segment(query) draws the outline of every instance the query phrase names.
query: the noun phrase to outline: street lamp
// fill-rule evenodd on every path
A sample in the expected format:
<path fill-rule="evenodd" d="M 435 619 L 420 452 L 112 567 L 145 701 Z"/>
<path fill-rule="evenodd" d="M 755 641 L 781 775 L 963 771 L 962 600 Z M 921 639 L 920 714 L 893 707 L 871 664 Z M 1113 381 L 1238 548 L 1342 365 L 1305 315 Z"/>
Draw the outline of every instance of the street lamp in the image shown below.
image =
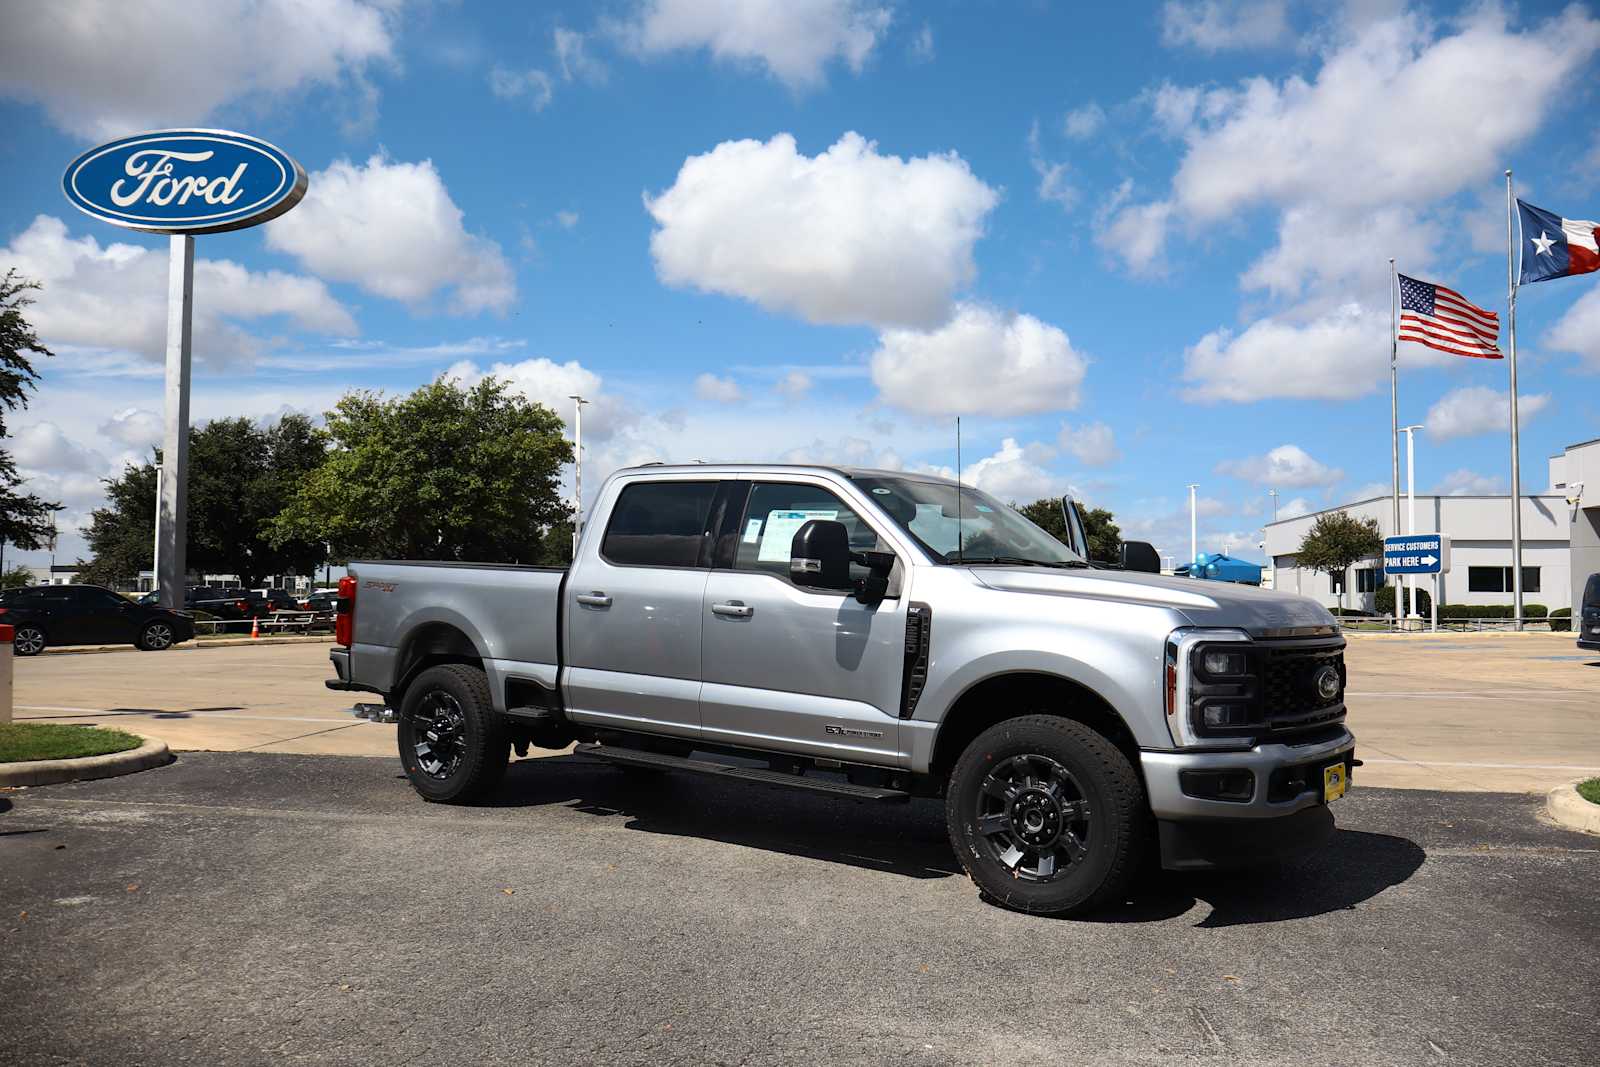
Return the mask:
<path fill-rule="evenodd" d="M 1407 497 L 1408 503 L 1407 534 L 1412 535 L 1417 533 L 1415 506 L 1414 461 L 1414 432 L 1425 428 L 1419 424 L 1398 428 L 1407 436 Z M 1406 575 L 1406 583 L 1408 604 L 1406 615 L 1408 619 L 1420 616 L 1416 609 L 1416 575 Z M 1395 612 L 1398 617 L 1398 604 Z"/>
<path fill-rule="evenodd" d="M 1196 493 L 1198 483 L 1190 483 L 1187 487 L 1189 491 L 1191 520 L 1191 550 L 1189 561 L 1191 565 L 1196 562 L 1198 557 L 1197 534 L 1197 516 Z"/>
<path fill-rule="evenodd" d="M 567 397 L 575 402 L 575 450 L 575 506 L 573 537 L 573 556 L 575 560 L 579 538 L 582 530 L 583 504 L 581 492 L 581 474 L 582 456 L 581 433 L 581 408 L 590 402 L 578 394 L 572 394 Z"/>
<path fill-rule="evenodd" d="M 1272 502 L 1272 522 L 1276 524 L 1278 517 L 1278 507 L 1279 491 L 1275 488 L 1267 490 Z M 1271 571 L 1272 589 L 1277 590 L 1276 555 L 1269 553 L 1269 559 Z M 1263 531 L 1263 550 L 1267 552 L 1265 531 Z"/>

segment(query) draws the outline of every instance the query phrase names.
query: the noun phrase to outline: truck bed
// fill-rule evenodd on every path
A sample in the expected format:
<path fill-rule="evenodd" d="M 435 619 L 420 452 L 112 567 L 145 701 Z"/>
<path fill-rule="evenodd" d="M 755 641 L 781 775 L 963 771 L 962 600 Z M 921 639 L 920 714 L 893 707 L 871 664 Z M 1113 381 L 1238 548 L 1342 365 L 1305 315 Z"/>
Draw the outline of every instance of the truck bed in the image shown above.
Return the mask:
<path fill-rule="evenodd" d="M 566 571 L 562 568 L 496 564 L 433 562 L 353 561 L 348 568 L 358 583 L 351 661 L 352 678 L 385 693 L 393 688 L 408 643 L 433 642 L 442 646 L 463 636 L 483 660 L 498 707 L 503 708 L 505 682 L 516 677 L 555 690 L 560 663 L 558 631 L 560 597 Z"/>

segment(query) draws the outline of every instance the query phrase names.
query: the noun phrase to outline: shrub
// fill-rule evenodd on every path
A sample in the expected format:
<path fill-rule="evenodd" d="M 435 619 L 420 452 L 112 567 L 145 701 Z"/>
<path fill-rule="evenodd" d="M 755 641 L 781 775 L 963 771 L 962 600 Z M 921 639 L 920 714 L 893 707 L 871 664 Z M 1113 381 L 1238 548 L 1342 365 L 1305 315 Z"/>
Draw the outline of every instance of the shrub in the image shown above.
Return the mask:
<path fill-rule="evenodd" d="M 1560 608 L 1549 612 L 1550 628 L 1553 632 L 1571 632 L 1572 608 Z"/>
<path fill-rule="evenodd" d="M 1375 592 L 1375 608 L 1377 614 L 1390 616 L 1394 615 L 1395 599 L 1394 586 L 1386 584 Z M 1418 614 L 1425 617 L 1430 615 L 1432 602 L 1431 595 L 1427 590 L 1418 588 L 1416 592 L 1416 609 Z"/>

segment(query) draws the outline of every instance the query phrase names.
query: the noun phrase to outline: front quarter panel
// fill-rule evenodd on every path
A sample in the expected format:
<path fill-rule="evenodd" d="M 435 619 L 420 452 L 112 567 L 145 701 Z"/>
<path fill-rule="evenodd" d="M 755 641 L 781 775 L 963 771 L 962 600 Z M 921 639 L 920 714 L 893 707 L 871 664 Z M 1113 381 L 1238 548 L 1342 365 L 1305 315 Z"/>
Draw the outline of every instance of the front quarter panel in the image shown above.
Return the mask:
<path fill-rule="evenodd" d="M 928 770 L 937 726 L 966 692 L 987 679 L 1010 673 L 1040 673 L 1068 679 L 1096 692 L 1121 718 L 1141 747 L 1170 748 L 1173 742 L 1166 724 L 1162 686 L 1164 644 L 1169 632 L 1185 623 L 1183 616 L 1170 606 L 1094 597 L 1017 592 L 990 588 L 973 579 L 971 572 L 956 568 L 931 567 L 918 570 L 916 597 L 934 606 L 928 682 L 913 719 L 912 760 L 915 771 Z"/>

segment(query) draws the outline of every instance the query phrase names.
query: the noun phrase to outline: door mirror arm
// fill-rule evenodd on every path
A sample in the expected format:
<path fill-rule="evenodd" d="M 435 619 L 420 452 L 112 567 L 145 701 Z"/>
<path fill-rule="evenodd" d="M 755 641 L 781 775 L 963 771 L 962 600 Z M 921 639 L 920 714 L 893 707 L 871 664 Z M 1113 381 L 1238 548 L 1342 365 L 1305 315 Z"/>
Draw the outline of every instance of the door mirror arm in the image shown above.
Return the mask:
<path fill-rule="evenodd" d="M 889 576 L 896 558 L 892 552 L 865 550 L 850 553 L 852 560 L 868 568 L 870 573 L 865 577 L 854 581 L 854 597 L 858 602 L 869 606 L 879 604 L 887 597 Z"/>

